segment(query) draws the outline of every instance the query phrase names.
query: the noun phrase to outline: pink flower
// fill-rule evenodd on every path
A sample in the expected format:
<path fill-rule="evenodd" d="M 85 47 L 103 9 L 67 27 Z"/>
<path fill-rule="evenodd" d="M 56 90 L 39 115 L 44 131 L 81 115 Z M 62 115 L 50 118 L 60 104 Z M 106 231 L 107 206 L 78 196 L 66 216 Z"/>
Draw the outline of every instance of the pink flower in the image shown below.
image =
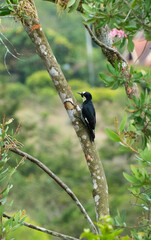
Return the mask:
<path fill-rule="evenodd" d="M 127 38 L 127 36 L 124 32 L 123 30 L 119 30 L 115 28 L 110 31 L 110 36 L 113 38 L 117 36 L 120 38 L 124 38 L 123 37 Z"/>
<path fill-rule="evenodd" d="M 114 38 L 118 33 L 118 30 L 115 28 L 110 31 L 110 36 Z"/>
<path fill-rule="evenodd" d="M 117 34 L 119 38 L 123 38 L 124 36 L 124 31 L 123 30 L 119 30 Z"/>

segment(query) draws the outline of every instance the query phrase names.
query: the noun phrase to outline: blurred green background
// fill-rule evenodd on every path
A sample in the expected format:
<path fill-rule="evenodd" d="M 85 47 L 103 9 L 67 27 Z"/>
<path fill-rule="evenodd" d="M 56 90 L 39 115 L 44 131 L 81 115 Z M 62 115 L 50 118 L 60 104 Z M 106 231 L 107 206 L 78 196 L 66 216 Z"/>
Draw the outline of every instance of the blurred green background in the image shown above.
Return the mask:
<path fill-rule="evenodd" d="M 36 157 L 44 163 L 70 187 L 80 200 L 93 220 L 95 222 L 95 212 L 92 194 L 92 187 L 90 175 L 79 143 L 74 131 L 70 123 L 67 115 L 47 73 L 31 42 L 20 24 L 12 19 L 3 18 L 1 25 L 1 37 L 6 45 L 0 44 L 0 113 L 1 121 L 4 114 L 7 118 L 14 117 L 13 128 L 9 131 L 12 135 L 21 121 L 21 126 L 16 138 L 24 145 L 22 150 Z M 118 145 L 109 140 L 104 129 L 109 128 L 114 129 L 114 118 L 116 115 L 120 121 L 124 111 L 126 99 L 124 89 L 115 90 L 107 89 L 101 81 L 99 77 L 99 72 L 106 72 L 106 62 L 100 50 L 96 45 L 92 44 L 92 55 L 88 55 L 86 43 L 88 36 L 87 36 L 81 21 L 80 15 L 63 13 L 61 9 L 56 8 L 53 4 L 37 0 L 36 4 L 39 12 L 40 20 L 53 51 L 66 77 L 71 88 L 80 104 L 81 100 L 77 92 L 83 90 L 90 91 L 92 94 L 97 114 L 96 139 L 96 144 L 105 169 L 106 174 L 109 187 L 109 195 L 111 215 L 115 216 L 118 210 L 127 212 L 127 218 L 130 225 L 139 214 L 138 209 L 132 211 L 133 205 L 133 201 L 128 192 L 126 182 L 123 177 L 123 171 L 128 169 L 128 164 L 132 163 L 132 154 L 118 151 Z M 79 237 L 84 228 L 88 228 L 87 222 L 79 210 L 63 190 L 51 179 L 36 166 L 25 159 L 25 163 L 19 167 L 17 172 L 13 177 L 12 181 L 14 186 L 9 195 L 9 201 L 14 200 L 11 210 L 7 209 L 8 214 L 17 210 L 25 210 L 27 217 L 26 221 L 59 232 Z M 45 240 L 50 239 L 57 239 L 44 234 L 22 227 L 9 236 L 18 239 L 41 239 Z M 10 153 L 10 164 L 14 167 L 20 158 L 18 156 Z M 8 52 L 5 46 L 17 57 L 15 58 Z"/>

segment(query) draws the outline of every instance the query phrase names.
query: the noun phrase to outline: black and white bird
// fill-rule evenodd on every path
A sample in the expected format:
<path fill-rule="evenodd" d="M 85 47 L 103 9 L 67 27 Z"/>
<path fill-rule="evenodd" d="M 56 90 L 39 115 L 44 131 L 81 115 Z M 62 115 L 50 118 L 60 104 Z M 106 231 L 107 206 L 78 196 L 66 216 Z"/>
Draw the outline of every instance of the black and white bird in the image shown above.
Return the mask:
<path fill-rule="evenodd" d="M 81 109 L 81 118 L 83 122 L 86 126 L 88 130 L 90 138 L 90 141 L 93 142 L 95 138 L 95 133 L 96 117 L 95 110 L 93 104 L 91 100 L 92 100 L 92 95 L 88 92 L 81 92 L 83 93 L 78 92 L 78 94 L 80 94 L 83 99 L 84 96 L 86 100 L 83 103 Z"/>

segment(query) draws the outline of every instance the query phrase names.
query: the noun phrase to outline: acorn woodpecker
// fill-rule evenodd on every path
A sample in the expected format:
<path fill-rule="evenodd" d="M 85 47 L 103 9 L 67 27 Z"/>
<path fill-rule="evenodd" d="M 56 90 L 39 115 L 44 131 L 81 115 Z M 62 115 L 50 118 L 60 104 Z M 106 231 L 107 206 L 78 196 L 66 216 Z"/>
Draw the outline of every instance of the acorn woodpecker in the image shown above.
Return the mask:
<path fill-rule="evenodd" d="M 95 110 L 93 104 L 91 100 L 92 100 L 92 95 L 88 92 L 83 92 L 81 93 L 79 92 L 77 93 L 81 95 L 81 97 L 85 97 L 86 99 L 83 103 L 81 109 L 81 118 L 83 122 L 86 126 L 88 130 L 91 143 L 92 142 L 93 142 L 95 138 L 95 133 L 96 117 Z"/>

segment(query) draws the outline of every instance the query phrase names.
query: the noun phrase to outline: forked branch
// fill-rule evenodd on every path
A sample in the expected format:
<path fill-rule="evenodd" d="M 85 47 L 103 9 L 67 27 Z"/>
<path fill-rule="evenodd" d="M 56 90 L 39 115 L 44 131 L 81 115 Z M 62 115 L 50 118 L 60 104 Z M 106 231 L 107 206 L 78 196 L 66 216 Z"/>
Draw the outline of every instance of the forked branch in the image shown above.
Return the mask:
<path fill-rule="evenodd" d="M 69 187 L 58 177 L 47 167 L 40 161 L 32 156 L 16 148 L 10 148 L 9 150 L 27 159 L 35 164 L 39 167 L 48 175 L 63 189 L 66 191 L 66 192 L 72 199 L 76 204 L 84 216 L 87 220 L 90 226 L 94 233 L 97 233 L 97 229 L 96 228 L 86 211 L 82 204 L 81 204 L 79 200 Z"/>
<path fill-rule="evenodd" d="M 127 63 L 126 59 L 122 56 L 118 50 L 112 47 L 107 46 L 106 44 L 102 42 L 95 36 L 90 27 L 86 24 L 84 24 L 85 27 L 88 31 L 92 39 L 96 44 L 102 48 L 103 48 L 111 52 L 116 55 L 118 59 L 124 61 L 126 63 Z"/>

